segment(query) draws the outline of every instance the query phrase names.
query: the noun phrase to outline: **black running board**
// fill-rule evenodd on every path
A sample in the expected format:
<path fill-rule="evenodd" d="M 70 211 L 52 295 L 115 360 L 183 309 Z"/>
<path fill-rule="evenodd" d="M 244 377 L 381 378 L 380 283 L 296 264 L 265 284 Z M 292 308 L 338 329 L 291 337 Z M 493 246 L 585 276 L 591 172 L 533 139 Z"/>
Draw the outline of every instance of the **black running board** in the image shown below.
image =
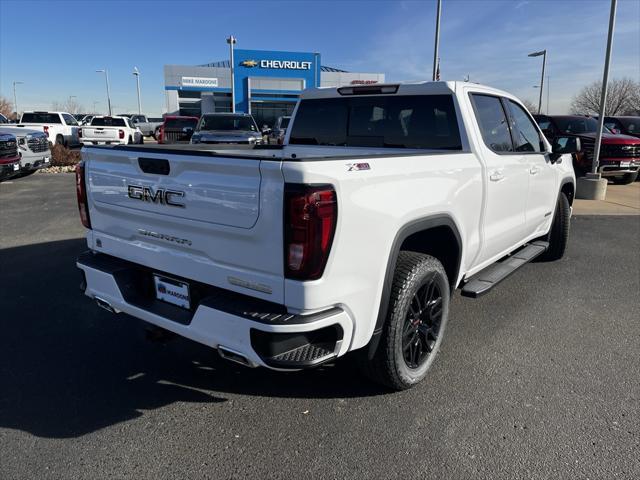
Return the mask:
<path fill-rule="evenodd" d="M 502 281 L 521 267 L 534 259 L 546 251 L 549 247 L 549 243 L 544 241 L 535 241 L 525 246 L 521 249 L 502 260 L 487 267 L 470 278 L 461 291 L 462 296 L 476 298 L 485 294 Z"/>

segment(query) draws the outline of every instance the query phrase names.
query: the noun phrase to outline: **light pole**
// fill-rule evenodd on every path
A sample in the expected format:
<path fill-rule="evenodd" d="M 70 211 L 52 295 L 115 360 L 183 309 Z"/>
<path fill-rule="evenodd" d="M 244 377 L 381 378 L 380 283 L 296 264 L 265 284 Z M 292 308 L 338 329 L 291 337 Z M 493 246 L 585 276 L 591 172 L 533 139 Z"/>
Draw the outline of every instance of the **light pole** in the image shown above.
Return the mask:
<path fill-rule="evenodd" d="M 140 90 L 140 79 L 139 81 L 140 73 L 136 66 L 135 68 L 134 66 L 133 74 L 136 78 L 137 88 L 138 111 L 138 114 L 141 115 L 141 109 Z"/>
<path fill-rule="evenodd" d="M 543 56 L 542 70 L 540 88 L 538 111 L 537 113 L 540 114 L 541 112 L 542 100 L 544 85 L 544 80 L 546 61 L 546 55 L 547 51 L 546 50 L 535 52 L 528 54 L 528 57 L 534 57 Z"/>
<path fill-rule="evenodd" d="M 230 58 L 231 92 L 231 109 L 232 113 L 235 113 L 235 91 L 234 72 L 235 68 L 234 67 L 234 46 L 237 42 L 237 40 L 232 34 L 226 40 L 230 47 Z"/>
<path fill-rule="evenodd" d="M 108 115 L 112 117 L 112 109 L 110 95 L 110 91 L 108 75 L 108 71 L 105 69 L 99 69 L 101 70 L 96 70 L 96 73 L 103 73 L 105 74 L 105 78 L 107 91 L 108 111 Z"/>
<path fill-rule="evenodd" d="M 16 117 L 16 124 L 18 121 L 18 108 L 16 92 L 16 85 L 18 84 L 22 84 L 25 82 L 19 81 L 13 81 L 13 86 L 14 102 Z"/>
<path fill-rule="evenodd" d="M 546 109 L 545 114 L 548 115 L 550 114 L 549 111 L 550 88 L 549 86 L 550 86 L 549 76 L 547 76 L 546 79 L 547 90 Z M 540 88 L 540 85 L 534 85 L 533 88 Z"/>
<path fill-rule="evenodd" d="M 436 81 L 437 77 L 439 77 L 439 70 L 438 66 L 439 60 L 439 37 L 440 29 L 441 7 L 441 0 L 437 0 L 436 28 L 435 29 L 434 53 L 433 64 L 433 68 L 432 81 Z"/>
<path fill-rule="evenodd" d="M 599 158 L 603 128 L 604 119 L 606 111 L 606 105 L 608 82 L 609 71 L 615 22 L 617 4 L 617 0 L 611 0 L 610 16 L 609 23 L 608 35 L 604 69 L 603 76 L 598 125 L 595 141 L 591 175 L 597 175 L 597 172 L 599 164 Z"/>

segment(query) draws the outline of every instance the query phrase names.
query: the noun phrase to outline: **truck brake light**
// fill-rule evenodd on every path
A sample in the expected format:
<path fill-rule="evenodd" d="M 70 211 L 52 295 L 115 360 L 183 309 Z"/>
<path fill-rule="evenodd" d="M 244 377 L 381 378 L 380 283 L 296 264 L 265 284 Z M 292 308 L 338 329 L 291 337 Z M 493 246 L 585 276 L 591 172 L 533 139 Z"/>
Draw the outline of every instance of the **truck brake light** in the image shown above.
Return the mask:
<path fill-rule="evenodd" d="M 78 128 L 78 137 L 81 138 L 82 136 L 82 128 Z"/>
<path fill-rule="evenodd" d="M 76 176 L 76 189 L 79 212 L 82 224 L 88 229 L 91 229 L 91 225 L 88 206 L 85 173 L 85 165 L 84 161 L 80 161 L 77 165 L 75 170 Z"/>
<path fill-rule="evenodd" d="M 321 277 L 328 259 L 337 223 L 337 201 L 335 189 L 330 185 L 320 185 L 286 184 L 284 195 L 284 267 L 286 277 L 299 280 L 314 280 Z"/>
<path fill-rule="evenodd" d="M 124 130 L 120 129 L 119 130 L 119 137 L 120 139 L 124 139 L 125 135 L 125 134 Z"/>
<path fill-rule="evenodd" d="M 43 128 L 44 132 L 48 139 L 49 135 L 49 127 L 47 126 L 43 126 Z"/>

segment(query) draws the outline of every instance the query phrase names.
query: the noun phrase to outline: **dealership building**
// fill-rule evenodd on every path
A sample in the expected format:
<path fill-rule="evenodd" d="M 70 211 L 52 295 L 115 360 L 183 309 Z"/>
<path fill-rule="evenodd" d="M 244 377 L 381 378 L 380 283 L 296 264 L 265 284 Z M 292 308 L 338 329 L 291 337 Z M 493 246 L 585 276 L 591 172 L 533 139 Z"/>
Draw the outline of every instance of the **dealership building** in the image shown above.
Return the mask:
<path fill-rule="evenodd" d="M 236 112 L 252 113 L 259 126 L 266 124 L 272 126 L 279 116 L 290 115 L 302 90 L 315 87 L 335 87 L 349 85 L 384 83 L 385 75 L 381 73 L 356 73 L 322 65 L 320 53 L 248 50 L 234 49 L 234 78 L 235 108 Z M 195 115 L 199 116 L 203 113 L 230 112 L 232 94 L 230 60 L 225 60 L 197 66 L 173 65 L 164 65 L 165 90 L 167 110 L 168 114 Z"/>

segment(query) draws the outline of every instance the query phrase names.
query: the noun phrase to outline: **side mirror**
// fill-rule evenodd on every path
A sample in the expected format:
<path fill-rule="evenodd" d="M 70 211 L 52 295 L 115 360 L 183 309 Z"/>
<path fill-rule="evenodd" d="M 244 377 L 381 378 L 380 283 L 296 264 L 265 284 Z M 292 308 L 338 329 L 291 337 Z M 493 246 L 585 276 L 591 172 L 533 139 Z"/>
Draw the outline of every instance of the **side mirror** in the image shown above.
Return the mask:
<path fill-rule="evenodd" d="M 554 139 L 552 145 L 552 151 L 550 155 L 550 158 L 553 163 L 555 163 L 559 161 L 562 155 L 567 154 L 574 154 L 580 152 L 581 148 L 581 143 L 579 137 L 567 136 L 559 136 Z"/>

